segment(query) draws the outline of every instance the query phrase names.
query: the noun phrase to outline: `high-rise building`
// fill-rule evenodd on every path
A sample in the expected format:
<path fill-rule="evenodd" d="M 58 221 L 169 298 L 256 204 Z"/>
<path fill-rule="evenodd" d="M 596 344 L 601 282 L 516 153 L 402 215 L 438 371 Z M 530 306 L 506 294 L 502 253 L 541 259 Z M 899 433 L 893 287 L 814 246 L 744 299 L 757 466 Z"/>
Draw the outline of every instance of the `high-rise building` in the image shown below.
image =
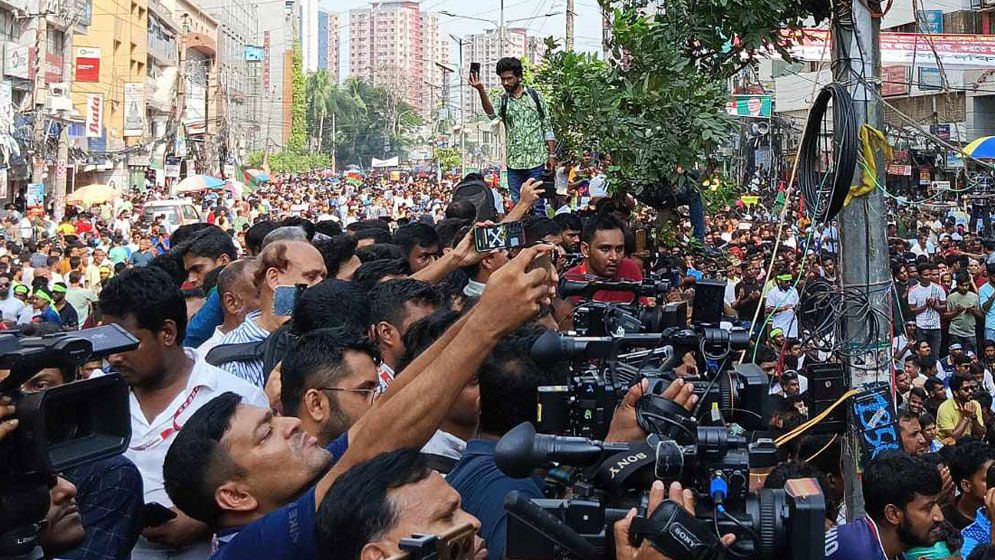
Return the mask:
<path fill-rule="evenodd" d="M 463 37 L 463 72 L 464 80 L 468 78 L 470 63 L 477 63 L 481 64 L 481 79 L 488 92 L 501 88 L 500 80 L 496 73 L 497 62 L 503 57 L 512 57 L 524 59 L 531 63 L 541 62 L 543 52 L 539 48 L 543 44 L 535 38 L 528 36 L 527 31 L 521 28 L 505 28 L 503 49 L 501 43 L 501 35 L 497 29 L 490 29 L 483 33 L 469 35 Z M 478 94 L 469 88 L 464 92 L 463 107 L 467 118 L 483 113 Z M 497 109 L 497 99 L 491 99 L 495 105 Z"/>
<path fill-rule="evenodd" d="M 298 3 L 300 26 L 299 30 L 302 55 L 302 68 L 305 73 L 315 72 L 319 67 L 319 59 L 322 55 L 319 49 L 319 19 L 318 0 L 300 0 Z"/>
<path fill-rule="evenodd" d="M 340 76 L 339 62 L 340 18 L 338 13 L 319 10 L 318 15 L 318 68 L 327 71 L 333 83 L 337 83 Z"/>
<path fill-rule="evenodd" d="M 370 7 L 350 11 L 350 50 L 349 69 L 350 75 L 365 79 L 377 86 L 393 91 L 427 118 L 444 97 L 444 73 L 436 64 L 448 64 L 449 55 L 437 14 L 421 13 L 418 0 L 385 0 L 373 2 Z"/>
<path fill-rule="evenodd" d="M 300 18 L 301 11 L 296 0 L 285 2 L 260 2 L 255 4 L 258 33 L 257 44 L 263 47 L 263 62 L 257 66 L 259 74 L 258 80 L 259 102 L 258 122 L 260 129 L 259 148 L 277 151 L 285 147 L 290 131 L 293 93 L 292 74 L 293 45 L 295 40 L 299 40 Z"/>

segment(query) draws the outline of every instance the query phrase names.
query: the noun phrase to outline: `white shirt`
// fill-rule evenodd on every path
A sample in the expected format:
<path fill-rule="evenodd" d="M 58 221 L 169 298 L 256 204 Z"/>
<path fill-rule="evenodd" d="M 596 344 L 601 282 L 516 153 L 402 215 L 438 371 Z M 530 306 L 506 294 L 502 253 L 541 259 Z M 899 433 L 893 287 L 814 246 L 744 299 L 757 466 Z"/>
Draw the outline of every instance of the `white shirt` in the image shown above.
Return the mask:
<path fill-rule="evenodd" d="M 207 354 L 215 347 L 221 344 L 222 341 L 227 333 L 223 332 L 220 327 L 220 326 L 216 327 L 213 335 L 199 346 L 197 348 L 197 352 L 201 357 L 206 358 Z"/>
<path fill-rule="evenodd" d="M 939 304 L 944 304 L 947 299 L 946 294 L 942 287 L 935 283 L 931 283 L 927 286 L 922 286 L 921 283 L 917 283 L 910 287 L 908 295 L 908 303 L 913 306 L 918 307 L 925 305 L 927 299 L 931 297 L 936 298 Z M 935 309 L 929 308 L 914 317 L 917 327 L 923 329 L 940 329 L 940 313 Z"/>
<path fill-rule="evenodd" d="M 25 307 L 25 303 L 11 295 L 6 299 L 0 300 L 0 312 L 2 312 L 2 319 L 8 321 L 17 321 L 20 311 Z"/>
<path fill-rule="evenodd" d="M 442 430 L 437 430 L 432 437 L 421 450 L 421 452 L 450 458 L 459 461 L 466 447 L 466 442 L 460 438 Z"/>
<path fill-rule="evenodd" d="M 215 397 L 225 392 L 233 392 L 241 396 L 245 404 L 269 408 L 268 401 L 261 390 L 242 380 L 204 361 L 194 350 L 186 348 L 185 352 L 194 364 L 186 385 L 165 410 L 150 422 L 146 418 L 133 392 L 129 393 L 132 439 L 124 455 L 137 466 L 143 478 L 144 503 L 156 502 L 170 508 L 173 504 L 165 490 L 162 470 L 165 457 L 179 430 L 173 430 L 163 439 L 161 434 L 177 425 L 182 427 L 196 411 Z M 178 553 L 157 547 L 142 537 L 137 543 L 132 555 L 132 560 L 204 560 L 212 554 L 210 540 L 195 544 Z"/>
<path fill-rule="evenodd" d="M 796 310 L 793 306 L 792 308 L 775 313 L 772 319 L 771 323 L 773 327 L 782 329 L 786 337 L 793 338 L 797 336 L 798 326 L 798 322 L 796 318 Z M 788 305 L 797 306 L 800 300 L 797 290 L 793 287 L 789 287 L 787 291 L 782 291 L 779 287 L 775 286 L 767 295 L 766 307 L 776 308 Z"/>

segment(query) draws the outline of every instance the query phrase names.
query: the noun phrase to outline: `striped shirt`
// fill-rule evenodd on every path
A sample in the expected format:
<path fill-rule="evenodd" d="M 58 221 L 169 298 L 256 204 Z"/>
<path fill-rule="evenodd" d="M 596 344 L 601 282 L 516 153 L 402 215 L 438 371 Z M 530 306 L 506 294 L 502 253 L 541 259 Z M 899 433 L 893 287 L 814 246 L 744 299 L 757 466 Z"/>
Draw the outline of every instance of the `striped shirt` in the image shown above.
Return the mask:
<path fill-rule="evenodd" d="M 261 315 L 261 311 L 253 311 L 247 315 L 243 323 L 226 335 L 218 345 L 249 343 L 265 340 L 271 333 L 259 326 L 257 322 Z M 222 369 L 260 388 L 264 387 L 263 363 L 261 359 L 256 361 L 234 361 L 221 365 Z"/>

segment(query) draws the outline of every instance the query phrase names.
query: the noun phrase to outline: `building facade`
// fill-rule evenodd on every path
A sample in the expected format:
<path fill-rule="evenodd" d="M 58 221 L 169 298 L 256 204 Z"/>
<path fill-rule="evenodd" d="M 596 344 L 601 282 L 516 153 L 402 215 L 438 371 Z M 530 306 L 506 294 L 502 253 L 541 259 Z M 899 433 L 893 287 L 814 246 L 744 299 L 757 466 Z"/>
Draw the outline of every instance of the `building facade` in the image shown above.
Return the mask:
<path fill-rule="evenodd" d="M 340 68 L 339 45 L 341 36 L 340 29 L 340 17 L 337 13 L 320 10 L 318 14 L 318 68 L 326 70 L 333 83 L 338 83 L 340 79 Z"/>
<path fill-rule="evenodd" d="M 463 66 L 462 70 L 464 81 L 468 79 L 470 64 L 478 62 L 481 66 L 481 79 L 488 92 L 501 89 L 500 80 L 496 73 L 497 62 L 503 57 L 519 58 L 534 64 L 541 62 L 544 53 L 541 41 L 528 35 L 526 30 L 521 28 L 505 28 L 504 33 L 504 46 L 501 45 L 501 35 L 497 29 L 490 29 L 483 33 L 468 35 L 463 37 L 462 50 Z M 467 120 L 483 114 L 479 98 L 475 91 L 468 89 L 463 94 L 463 109 Z"/>
<path fill-rule="evenodd" d="M 283 149 L 289 136 L 292 104 L 292 63 L 294 42 L 299 38 L 299 11 L 296 2 L 264 2 L 256 4 L 256 18 L 258 29 L 257 44 L 262 46 L 263 58 L 262 63 L 251 67 L 259 70 L 258 84 L 259 98 L 258 114 L 259 140 L 254 148 L 275 151 Z"/>
<path fill-rule="evenodd" d="M 395 93 L 412 106 L 425 118 L 429 118 L 442 96 L 444 77 L 436 64 L 448 65 L 449 51 L 442 32 L 437 14 L 421 12 L 419 2 L 412 0 L 386 0 L 372 3 L 370 7 L 349 11 L 350 45 L 349 74 Z"/>

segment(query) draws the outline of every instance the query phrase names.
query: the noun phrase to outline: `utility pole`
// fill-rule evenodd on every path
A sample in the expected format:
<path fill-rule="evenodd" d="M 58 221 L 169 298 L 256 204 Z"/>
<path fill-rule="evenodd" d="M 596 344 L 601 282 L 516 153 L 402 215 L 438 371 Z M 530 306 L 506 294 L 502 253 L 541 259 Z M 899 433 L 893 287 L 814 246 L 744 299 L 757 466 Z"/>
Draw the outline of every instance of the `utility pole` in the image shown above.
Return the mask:
<path fill-rule="evenodd" d="M 450 37 L 458 44 L 458 64 L 459 86 L 460 122 L 460 178 L 465 177 L 465 100 L 464 95 L 466 84 L 466 80 L 463 73 L 463 38 L 450 34 Z M 503 9 L 502 11 L 502 21 L 503 19 Z"/>
<path fill-rule="evenodd" d="M 58 142 L 55 181 L 53 187 L 53 219 L 58 223 L 64 215 L 67 193 L 66 188 L 68 156 L 68 132 L 67 125 L 63 125 L 60 133 Z"/>
<path fill-rule="evenodd" d="M 504 0 L 500 0 L 500 11 L 499 26 L 498 30 L 499 34 L 498 41 L 499 39 L 499 59 L 504 58 L 505 27 L 504 20 L 505 22 L 504 4 L 505 4 Z"/>
<path fill-rule="evenodd" d="M 337 147 L 336 140 L 336 113 L 332 111 L 332 145 L 331 162 L 331 166 L 333 174 L 336 173 L 336 151 Z"/>
<path fill-rule="evenodd" d="M 46 166 L 45 159 L 46 127 L 44 115 L 44 109 L 41 103 L 41 93 L 45 85 L 44 72 L 47 49 L 47 14 L 50 6 L 46 0 L 39 3 L 39 13 L 34 16 L 35 24 L 35 58 L 33 68 L 34 74 L 33 78 L 32 103 L 34 112 L 33 135 L 33 141 L 35 152 L 32 161 L 32 183 L 43 183 Z"/>
<path fill-rule="evenodd" d="M 856 389 L 869 382 L 891 380 L 890 339 L 890 297 L 892 280 L 888 264 L 889 255 L 885 227 L 886 209 L 882 192 L 874 188 L 869 194 L 857 197 L 837 215 L 840 238 L 840 253 L 846 257 L 841 264 L 842 288 L 849 293 L 865 294 L 867 302 L 845 295 L 846 371 L 850 386 Z M 880 10 L 879 0 L 845 0 L 850 6 L 851 17 L 840 17 L 842 10 L 838 10 L 833 27 L 833 77 L 836 82 L 849 84 L 858 127 L 865 124 L 883 130 L 883 107 L 875 84 L 880 80 L 880 20 L 872 15 L 871 9 Z M 860 444 L 857 436 L 851 435 L 845 439 L 843 462 L 848 520 L 864 514 L 863 498 L 857 472 Z M 878 156 L 876 181 L 885 184 L 885 163 Z M 860 185 L 863 174 L 858 167 L 851 184 Z M 871 315 L 877 315 L 878 321 L 871 321 Z"/>
<path fill-rule="evenodd" d="M 574 49 L 574 18 L 575 14 L 574 12 L 575 0 L 566 0 L 566 8 L 565 19 L 566 23 L 565 36 L 565 51 L 571 51 Z"/>

